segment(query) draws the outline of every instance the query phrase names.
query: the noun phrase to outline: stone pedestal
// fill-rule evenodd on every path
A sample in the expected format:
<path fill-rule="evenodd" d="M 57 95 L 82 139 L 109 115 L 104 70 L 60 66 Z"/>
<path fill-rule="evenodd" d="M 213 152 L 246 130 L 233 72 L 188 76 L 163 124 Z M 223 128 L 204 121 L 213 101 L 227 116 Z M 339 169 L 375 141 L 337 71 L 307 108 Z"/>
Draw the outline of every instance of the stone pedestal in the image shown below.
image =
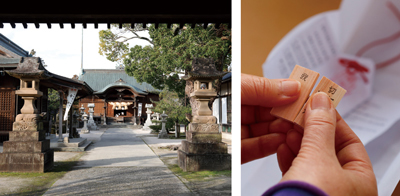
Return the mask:
<path fill-rule="evenodd" d="M 193 89 L 187 86 L 186 92 L 191 98 L 196 100 L 198 106 L 198 109 L 194 103 L 192 106 L 192 115 L 188 115 L 190 120 L 189 129 L 186 133 L 186 140 L 182 141 L 182 146 L 178 153 L 178 165 L 185 171 L 218 170 L 227 170 L 231 169 L 231 155 L 227 153 L 227 145 L 221 142 L 222 138 L 222 134 L 218 130 L 218 124 L 216 124 L 216 117 L 212 116 L 212 112 L 208 106 L 210 99 L 218 95 L 215 88 L 214 89 L 213 81 L 222 77 L 225 73 L 216 70 L 213 59 L 208 59 L 194 58 L 192 65 L 192 70 L 182 78 L 190 82 L 186 84 L 193 82 Z"/>
<path fill-rule="evenodd" d="M 189 126 L 189 131 L 186 132 L 186 140 L 183 139 L 181 149 L 178 150 L 178 163 L 181 168 L 185 171 L 217 170 L 227 170 L 231 169 L 231 155 L 227 153 L 227 144 L 222 142 L 222 135 L 218 131 L 218 124 L 208 124 L 190 123 Z"/>
<path fill-rule="evenodd" d="M 9 133 L 9 141 L 5 141 L 3 144 L 3 153 L 0 153 L 0 172 L 43 172 L 52 168 L 54 163 L 54 151 L 50 149 L 50 140 L 46 139 L 44 130 L 43 129 L 43 125 L 38 114 L 20 114 L 16 117 L 17 121 L 13 123 L 13 131 Z"/>

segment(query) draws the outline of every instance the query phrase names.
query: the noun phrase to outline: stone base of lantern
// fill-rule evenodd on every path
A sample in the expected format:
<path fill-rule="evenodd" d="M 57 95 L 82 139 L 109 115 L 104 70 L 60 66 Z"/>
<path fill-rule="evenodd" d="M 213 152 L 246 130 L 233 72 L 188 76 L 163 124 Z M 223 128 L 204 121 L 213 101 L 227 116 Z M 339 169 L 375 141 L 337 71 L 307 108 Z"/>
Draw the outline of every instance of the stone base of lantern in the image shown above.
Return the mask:
<path fill-rule="evenodd" d="M 39 120 L 40 116 L 33 114 L 19 114 L 16 119 L 19 121 L 13 123 L 13 131 L 9 133 L 9 141 L 3 142 L 3 153 L 0 153 L 0 172 L 44 172 L 52 168 L 54 163 L 54 151 L 50 149 L 50 140 L 46 139 L 42 124 Z"/>
<path fill-rule="evenodd" d="M 158 134 L 158 138 L 161 139 L 168 139 L 169 137 L 168 133 L 166 132 L 161 132 Z"/>
<path fill-rule="evenodd" d="M 187 139 L 182 141 L 181 149 L 178 150 L 178 162 L 180 167 L 185 171 L 220 170 L 227 170 L 231 169 L 231 155 L 227 153 L 227 144 L 221 142 L 222 138 L 222 134 L 218 132 L 218 126 L 214 126 L 213 124 L 205 125 L 201 125 L 200 127 L 207 128 L 208 132 L 204 132 L 192 131 L 198 129 L 194 129 L 195 128 L 200 126 L 197 124 L 192 123 L 188 126 L 193 129 L 185 133 Z"/>
<path fill-rule="evenodd" d="M 85 134 L 90 133 L 90 130 L 86 128 L 82 128 L 80 132 L 80 134 Z"/>

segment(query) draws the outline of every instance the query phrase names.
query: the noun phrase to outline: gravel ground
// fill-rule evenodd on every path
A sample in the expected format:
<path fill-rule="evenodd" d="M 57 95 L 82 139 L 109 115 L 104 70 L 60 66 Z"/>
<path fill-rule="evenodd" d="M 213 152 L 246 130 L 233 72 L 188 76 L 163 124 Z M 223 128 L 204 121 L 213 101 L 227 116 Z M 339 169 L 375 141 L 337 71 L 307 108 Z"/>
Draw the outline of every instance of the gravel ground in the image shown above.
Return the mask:
<path fill-rule="evenodd" d="M 30 178 L 26 178 L 10 177 L 0 177 L 0 195 L 9 195 L 16 192 L 21 189 L 24 188 L 28 187 L 30 182 L 34 179 Z"/>
<path fill-rule="evenodd" d="M 168 169 L 164 167 L 108 167 L 106 168 L 96 167 L 94 168 L 84 168 L 68 172 L 62 179 L 57 181 L 44 195 L 125 195 L 192 195 L 185 185 Z"/>
<path fill-rule="evenodd" d="M 180 177 L 187 187 L 191 190 L 194 195 L 208 196 L 227 196 L 231 195 L 231 180 L 232 180 L 230 176 L 213 176 L 215 177 L 210 177 L 203 180 L 193 181 L 188 181 L 184 178 Z M 176 146 L 180 146 L 180 141 L 169 140 L 169 142 L 161 143 L 156 143 L 156 139 L 149 137 L 141 137 L 153 150 L 164 162 L 166 164 L 170 165 L 174 165 L 178 164 L 177 151 L 170 148 Z"/>
<path fill-rule="evenodd" d="M 29 187 L 32 182 L 36 180 L 40 180 L 41 179 L 33 178 L 25 178 L 13 177 L 9 176 L 11 177 L 0 177 L 0 195 L 11 195 L 16 193 L 20 190 Z M 57 164 L 57 162 L 61 162 L 65 160 L 70 159 L 78 155 L 81 152 L 55 152 L 54 155 L 55 164 Z"/>
<path fill-rule="evenodd" d="M 142 132 L 134 131 L 130 129 L 120 128 L 113 128 L 106 130 L 99 141 L 89 147 L 85 155 L 81 157 L 80 161 L 76 167 L 56 182 L 53 185 L 44 195 L 192 195 L 191 191 L 187 188 L 183 182 L 169 170 L 159 158 L 143 141 L 139 136 L 143 136 Z"/>
<path fill-rule="evenodd" d="M 75 168 L 60 179 L 44 194 L 47 195 L 178 195 L 231 195 L 231 177 L 224 176 L 212 177 L 199 181 L 188 181 L 176 176 L 164 165 L 154 164 L 154 160 L 149 166 L 146 161 L 154 159 L 167 158 L 166 164 L 177 164 L 177 151 L 171 150 L 164 147 L 169 146 L 175 146 L 180 144 L 181 140 L 170 139 L 168 140 L 159 140 L 140 130 L 129 131 L 118 129 L 113 129 L 109 130 L 105 130 L 93 131 L 91 134 L 81 135 L 95 142 L 89 148 L 87 153 L 81 158 L 81 162 Z M 10 195 L 28 186 L 34 180 L 39 180 L 34 178 L 0 177 L 0 195 Z M 77 156 L 80 152 L 55 152 L 55 164 Z M 142 147 L 147 145 L 152 148 L 152 152 Z M 129 160 L 121 157 L 130 156 Z M 0 144 L 0 153 L 3 147 Z M 94 164 L 99 161 L 103 164 Z M 118 160 L 117 156 L 121 156 Z"/>

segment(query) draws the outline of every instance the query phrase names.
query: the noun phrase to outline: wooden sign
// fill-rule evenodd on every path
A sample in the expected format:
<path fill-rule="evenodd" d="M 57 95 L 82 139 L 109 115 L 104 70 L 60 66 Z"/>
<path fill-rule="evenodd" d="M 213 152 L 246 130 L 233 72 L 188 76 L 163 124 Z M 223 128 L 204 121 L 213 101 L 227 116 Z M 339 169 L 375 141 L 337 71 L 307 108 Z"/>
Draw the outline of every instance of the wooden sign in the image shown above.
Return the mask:
<path fill-rule="evenodd" d="M 324 76 L 318 84 L 316 88 L 314 90 L 311 96 L 316 93 L 319 92 L 325 92 L 330 98 L 333 103 L 335 109 L 338 104 L 346 92 L 346 90 Z M 309 100 L 307 100 L 300 112 L 298 114 L 294 122 L 302 127 L 304 127 L 304 116 L 307 104 L 308 104 Z"/>
<path fill-rule="evenodd" d="M 270 113 L 275 116 L 289 121 L 297 124 L 304 128 L 304 117 L 306 105 L 308 102 L 309 95 L 315 84 L 319 76 L 319 73 L 313 71 L 300 66 L 296 65 L 291 74 L 289 78 L 297 80 L 301 83 L 301 88 L 299 98 L 294 102 L 290 104 L 282 106 L 272 108 Z M 335 108 L 339 103 L 342 98 L 346 92 L 346 90 L 324 76 L 318 84 L 312 94 L 319 92 L 325 92 L 330 98 Z"/>
<path fill-rule="evenodd" d="M 296 65 L 291 74 L 289 78 L 292 79 L 299 81 L 301 84 L 300 96 L 299 97 L 296 101 L 290 104 L 282 106 L 272 108 L 271 112 L 270 113 L 275 116 L 281 118 L 282 118 L 291 122 L 293 122 L 302 108 L 304 104 L 308 98 L 310 93 L 314 86 L 320 74 L 316 72 L 305 68 L 298 65 Z"/>

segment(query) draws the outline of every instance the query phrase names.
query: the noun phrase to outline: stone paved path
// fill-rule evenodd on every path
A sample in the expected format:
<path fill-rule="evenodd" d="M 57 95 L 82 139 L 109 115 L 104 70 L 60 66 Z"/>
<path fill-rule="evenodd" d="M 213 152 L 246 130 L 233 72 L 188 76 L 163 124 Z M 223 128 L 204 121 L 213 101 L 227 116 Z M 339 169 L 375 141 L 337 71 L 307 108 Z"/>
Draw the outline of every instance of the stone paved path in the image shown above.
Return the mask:
<path fill-rule="evenodd" d="M 154 153 L 138 136 L 137 132 L 131 129 L 119 128 L 108 129 L 101 137 L 101 140 L 90 146 L 87 151 L 87 154 L 81 158 L 81 163 L 54 184 L 44 195 L 179 195 L 193 195 L 190 191 L 163 163 Z"/>

